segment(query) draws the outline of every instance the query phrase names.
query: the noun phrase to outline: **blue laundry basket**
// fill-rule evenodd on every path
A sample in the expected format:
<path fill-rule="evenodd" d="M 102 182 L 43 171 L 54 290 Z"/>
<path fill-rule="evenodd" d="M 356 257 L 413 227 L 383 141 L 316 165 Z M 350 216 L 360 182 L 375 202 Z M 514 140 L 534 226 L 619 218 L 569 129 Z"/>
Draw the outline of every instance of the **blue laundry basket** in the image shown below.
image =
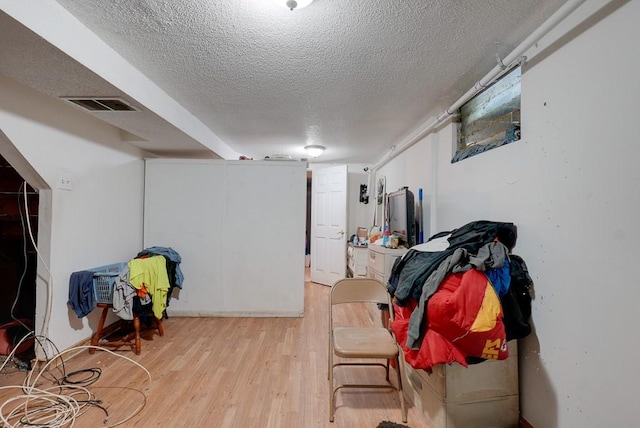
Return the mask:
<path fill-rule="evenodd" d="M 95 301 L 96 303 L 113 304 L 113 292 L 116 279 L 127 266 L 127 262 L 121 262 L 95 268 L 87 269 L 89 271 L 94 272 L 93 279 L 93 289 Z"/>

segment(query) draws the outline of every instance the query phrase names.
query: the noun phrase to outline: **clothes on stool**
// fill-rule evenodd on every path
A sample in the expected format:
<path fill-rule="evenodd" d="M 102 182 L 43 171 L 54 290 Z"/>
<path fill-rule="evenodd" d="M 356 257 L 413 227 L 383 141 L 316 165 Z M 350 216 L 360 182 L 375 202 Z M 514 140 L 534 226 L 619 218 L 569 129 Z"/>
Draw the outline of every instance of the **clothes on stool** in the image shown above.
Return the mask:
<path fill-rule="evenodd" d="M 122 319 L 127 320 L 133 320 L 134 316 L 133 307 L 133 298 L 136 294 L 136 291 L 129 282 L 130 271 L 128 267 L 126 267 L 115 280 L 113 298 L 113 312 Z"/>
<path fill-rule="evenodd" d="M 77 315 L 79 319 L 87 315 L 93 310 L 95 303 L 93 288 L 93 271 L 78 271 L 71 274 L 69 282 L 69 298 L 68 303 Z"/>
<path fill-rule="evenodd" d="M 154 247 L 149 247 L 140 252 L 136 257 L 137 258 L 150 257 L 148 256 L 160 255 L 164 256 L 168 261 L 172 262 L 173 266 L 172 273 L 168 267 L 167 270 L 171 285 L 181 288 L 184 280 L 184 276 L 180 268 L 181 258 L 180 254 L 170 247 L 166 247 L 152 246 Z"/>
<path fill-rule="evenodd" d="M 168 291 L 170 286 L 166 268 L 165 258 L 162 256 L 154 256 L 149 258 L 139 259 L 133 259 L 127 263 L 130 271 L 130 276 L 129 280 L 131 284 L 136 290 L 140 290 L 146 287 L 151 298 L 153 312 L 157 319 L 161 319 L 167 306 L 166 302 Z"/>

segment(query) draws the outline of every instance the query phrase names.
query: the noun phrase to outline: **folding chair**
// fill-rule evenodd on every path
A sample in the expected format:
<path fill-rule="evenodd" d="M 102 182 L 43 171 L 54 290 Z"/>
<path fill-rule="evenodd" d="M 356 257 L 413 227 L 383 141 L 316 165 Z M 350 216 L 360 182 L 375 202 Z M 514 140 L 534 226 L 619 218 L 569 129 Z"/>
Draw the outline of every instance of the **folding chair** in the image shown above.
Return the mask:
<path fill-rule="evenodd" d="M 398 390 L 400 399 L 403 423 L 407 421 L 407 412 L 402 392 L 401 369 L 399 357 L 399 347 L 391 331 L 384 327 L 340 326 L 334 326 L 334 306 L 339 305 L 366 302 L 371 303 L 385 304 L 392 308 L 391 297 L 383 284 L 378 280 L 366 278 L 348 278 L 337 281 L 332 287 L 329 300 L 329 342 L 328 375 L 330 390 L 330 421 L 334 422 L 336 392 L 342 388 L 384 388 Z M 386 383 L 370 384 L 355 384 L 347 383 L 334 386 L 334 368 L 344 366 L 380 366 L 386 369 Z M 343 359 L 356 359 L 385 360 L 385 363 L 377 362 L 339 362 L 334 364 L 334 355 Z M 394 360 L 397 373 L 397 387 L 389 380 L 390 360 Z M 393 321 L 393 311 L 390 310 L 390 320 Z"/>

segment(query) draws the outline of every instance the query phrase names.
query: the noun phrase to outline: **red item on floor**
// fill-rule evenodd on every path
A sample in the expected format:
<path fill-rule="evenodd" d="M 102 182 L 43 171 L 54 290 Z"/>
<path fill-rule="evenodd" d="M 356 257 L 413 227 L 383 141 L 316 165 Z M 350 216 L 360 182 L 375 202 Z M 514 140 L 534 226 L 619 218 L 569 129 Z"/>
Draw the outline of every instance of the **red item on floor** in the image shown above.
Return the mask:
<path fill-rule="evenodd" d="M 33 335 L 24 340 L 16 349 L 16 347 L 23 337 L 31 332 L 33 328 L 32 322 L 30 320 L 22 319 L 19 322 L 15 320 L 0 326 L 0 355 L 9 355 L 15 350 L 15 354 L 25 353 L 33 344 Z"/>

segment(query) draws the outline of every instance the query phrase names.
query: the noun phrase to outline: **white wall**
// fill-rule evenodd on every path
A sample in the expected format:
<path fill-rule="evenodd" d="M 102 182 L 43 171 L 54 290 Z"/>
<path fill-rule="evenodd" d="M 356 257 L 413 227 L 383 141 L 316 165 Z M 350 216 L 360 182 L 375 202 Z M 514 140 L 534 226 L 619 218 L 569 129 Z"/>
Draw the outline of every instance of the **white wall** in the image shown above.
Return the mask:
<path fill-rule="evenodd" d="M 356 164 L 348 164 L 348 170 L 347 213 L 348 218 L 347 231 L 347 236 L 349 237 L 357 232 L 357 227 L 364 227 L 368 228 L 372 226 L 373 218 L 373 197 L 370 197 L 370 202 L 366 204 L 359 202 L 360 194 L 360 184 L 368 185 L 369 175 L 364 172 L 364 165 Z"/>
<path fill-rule="evenodd" d="M 565 24 L 527 53 L 530 62 L 523 68 L 522 93 L 522 141 L 450 165 L 454 127 L 448 126 L 421 141 L 378 171 L 378 175 L 386 175 L 390 189 L 400 185 L 423 186 L 430 199 L 433 233 L 461 226 L 467 222 L 482 219 L 514 222 L 518 227 L 518 240 L 514 253 L 524 256 L 536 285 L 532 319 L 536 331 L 520 343 L 521 412 L 535 428 L 572 427 L 626 427 L 638 425 L 635 410 L 640 375 L 634 364 L 640 349 L 640 337 L 635 330 L 640 289 L 634 270 L 640 238 L 637 222 L 640 217 L 640 199 L 634 185 L 640 181 L 640 147 L 637 143 L 637 120 L 640 83 L 636 73 L 640 66 L 640 26 L 636 25 L 640 12 L 640 1 L 614 1 L 588 20 L 583 20 L 608 1 L 589 1 Z"/>
<path fill-rule="evenodd" d="M 146 161 L 145 212 L 144 239 L 145 247 L 156 246 L 171 247 L 182 255 L 181 267 L 185 277 L 185 284 L 170 303 L 169 313 L 184 316 L 302 316 L 304 311 L 304 244 L 306 197 L 306 166 L 299 162 L 249 161 L 219 161 L 152 159 Z"/>
<path fill-rule="evenodd" d="M 430 198 L 431 191 L 434 187 L 434 183 L 435 177 L 432 176 L 432 161 L 431 146 L 430 142 L 440 137 L 437 135 L 430 135 L 424 140 L 419 142 L 411 148 L 411 150 L 400 154 L 392 161 L 376 172 L 376 180 L 384 176 L 386 185 L 386 193 L 390 193 L 396 191 L 405 186 L 408 186 L 410 191 L 414 194 L 416 209 L 419 205 L 419 189 L 423 189 L 423 225 L 425 241 L 431 233 L 430 221 L 431 217 L 430 210 L 433 202 Z M 382 226 L 383 205 L 377 205 L 379 225 Z M 378 181 L 374 181 L 374 189 L 371 196 L 375 199 L 375 183 Z M 418 211 L 416 210 L 416 221 L 418 219 Z"/>
<path fill-rule="evenodd" d="M 67 306 L 69 277 L 71 272 L 131 259 L 142 247 L 142 231 L 143 163 L 139 151 L 121 143 L 118 129 L 97 120 L 68 105 L 36 92 L 4 77 L 0 77 L 0 129 L 5 136 L 4 143 L 14 145 L 12 160 L 16 158 L 14 148 L 18 150 L 23 158 L 24 165 L 17 165 L 17 171 L 33 169 L 46 184 L 40 187 L 39 232 L 38 247 L 51 272 L 51 279 L 42 263 L 38 270 L 36 320 L 39 334 L 47 307 L 46 293 L 47 285 L 51 285 L 52 295 L 49 337 L 60 349 L 64 349 L 90 336 L 97 326 L 99 314 L 95 311 L 82 320 Z M 72 178 L 73 191 L 56 189 L 56 181 L 61 172 Z"/>

